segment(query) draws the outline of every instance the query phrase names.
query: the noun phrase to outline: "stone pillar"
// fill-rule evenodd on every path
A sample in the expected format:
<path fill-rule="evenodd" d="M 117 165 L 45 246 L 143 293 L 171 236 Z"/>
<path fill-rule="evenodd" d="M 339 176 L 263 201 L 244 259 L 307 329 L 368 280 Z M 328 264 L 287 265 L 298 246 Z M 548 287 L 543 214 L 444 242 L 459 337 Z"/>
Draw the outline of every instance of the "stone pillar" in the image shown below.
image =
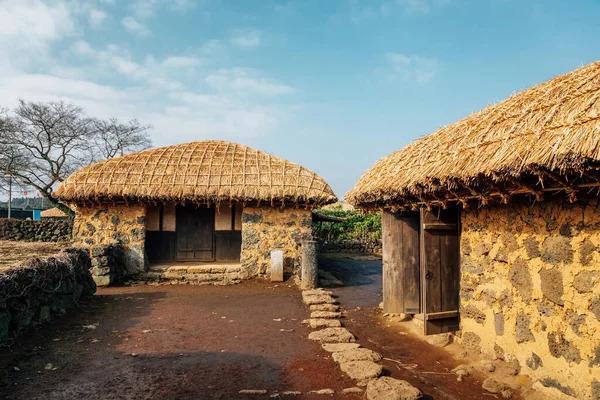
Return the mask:
<path fill-rule="evenodd" d="M 317 246 L 317 242 L 313 240 L 306 240 L 302 242 L 302 272 L 301 285 L 302 289 L 315 289 L 318 285 L 318 269 Z"/>

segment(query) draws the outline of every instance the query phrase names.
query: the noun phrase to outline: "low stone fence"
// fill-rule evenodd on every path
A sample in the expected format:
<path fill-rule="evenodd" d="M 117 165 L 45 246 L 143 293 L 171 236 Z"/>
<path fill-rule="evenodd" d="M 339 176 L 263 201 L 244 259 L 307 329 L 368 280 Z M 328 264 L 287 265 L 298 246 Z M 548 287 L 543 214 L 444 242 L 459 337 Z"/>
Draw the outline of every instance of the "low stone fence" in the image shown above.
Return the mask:
<path fill-rule="evenodd" d="M 5 219 L 0 219 L 0 240 L 21 241 L 54 242 L 71 241 L 73 221 L 69 219 L 56 220 L 58 219 L 37 221 L 29 220 Z"/>
<path fill-rule="evenodd" d="M 318 240 L 318 249 L 320 253 L 348 253 L 371 254 L 380 254 L 382 250 L 382 245 L 381 240 L 362 241 L 360 240 L 349 240 L 335 241 Z"/>
<path fill-rule="evenodd" d="M 96 286 L 90 273 L 91 260 L 87 249 L 69 249 L 50 257 L 42 259 L 35 258 L 23 263 L 20 267 L 11 268 L 0 273 L 0 343 L 5 342 L 19 334 L 23 330 L 33 325 L 48 321 L 55 314 L 62 314 L 77 304 L 79 300 L 91 297 L 95 292 Z"/>
<path fill-rule="evenodd" d="M 122 282 L 125 276 L 124 261 L 124 248 L 118 243 L 106 245 L 98 245 L 90 248 L 92 269 L 91 270 L 93 279 L 96 283 L 97 286 L 108 286 L 116 281 Z"/>

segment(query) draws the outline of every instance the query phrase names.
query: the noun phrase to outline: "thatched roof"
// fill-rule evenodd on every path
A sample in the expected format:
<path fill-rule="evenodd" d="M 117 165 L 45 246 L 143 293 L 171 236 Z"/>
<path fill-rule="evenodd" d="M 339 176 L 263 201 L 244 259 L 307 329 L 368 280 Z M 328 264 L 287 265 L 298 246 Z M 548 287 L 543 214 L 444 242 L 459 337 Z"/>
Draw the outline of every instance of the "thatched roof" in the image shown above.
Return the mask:
<path fill-rule="evenodd" d="M 55 207 L 56 208 L 52 208 L 41 211 L 40 216 L 43 218 L 58 218 L 67 217 L 66 213 L 65 213 L 61 210 Z"/>
<path fill-rule="evenodd" d="M 148 150 L 100 162 L 81 169 L 65 180 L 55 192 L 56 196 L 66 202 L 95 202 L 118 201 L 183 202 L 210 203 L 233 202 L 256 202 L 316 206 L 336 202 L 336 197 L 328 184 L 315 173 L 289 161 L 238 144 L 222 141 L 211 140 L 195 142 Z"/>
<path fill-rule="evenodd" d="M 509 98 L 413 142 L 406 147 L 380 160 L 361 177 L 354 188 L 346 195 L 346 200 L 363 208 L 411 207 L 434 204 L 444 205 L 448 201 L 461 201 L 464 205 L 468 199 L 479 199 L 485 204 L 492 196 L 505 202 L 514 194 L 528 193 L 540 199 L 545 191 L 564 190 L 573 201 L 578 190 L 598 185 L 597 171 L 600 159 L 600 62 L 596 62 L 514 95 Z"/>

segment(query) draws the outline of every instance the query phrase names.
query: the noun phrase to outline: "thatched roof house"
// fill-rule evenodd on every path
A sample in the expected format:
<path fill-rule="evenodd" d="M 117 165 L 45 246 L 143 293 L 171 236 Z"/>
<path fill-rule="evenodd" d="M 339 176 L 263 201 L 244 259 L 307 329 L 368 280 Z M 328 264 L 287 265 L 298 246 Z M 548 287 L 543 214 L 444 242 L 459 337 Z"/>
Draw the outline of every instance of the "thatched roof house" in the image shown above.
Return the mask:
<path fill-rule="evenodd" d="M 66 218 L 68 217 L 66 213 L 59 209 L 55 207 L 53 208 L 47 209 L 40 212 L 40 217 L 43 218 Z"/>
<path fill-rule="evenodd" d="M 576 199 L 576 193 L 597 186 L 599 180 L 600 156 L 599 126 L 600 62 L 596 62 L 532 88 L 513 95 L 509 98 L 413 142 L 406 147 L 380 160 L 362 176 L 345 198 L 351 203 L 366 208 L 379 208 L 430 205 L 456 201 L 464 202 L 474 199 L 486 202 L 495 197 L 506 203 L 513 194 L 529 194 L 541 199 L 544 193 L 563 191 Z"/>
<path fill-rule="evenodd" d="M 153 272 L 159 277 L 223 283 L 257 275 L 268 275 L 269 254 L 272 249 L 283 249 L 287 268 L 292 269 L 297 253 L 298 241 L 311 235 L 311 209 L 337 201 L 329 185 L 315 173 L 289 161 L 234 143 L 213 140 L 195 142 L 149 150 L 96 163 L 74 173 L 59 186 L 55 195 L 76 210 L 74 237 L 92 247 L 116 244 L 126 248 L 126 274 L 138 274 L 147 271 L 147 264 L 160 264 Z M 189 265 L 172 266 L 174 261 L 211 262 L 226 262 L 233 265 L 218 268 L 214 265 L 196 268 L 196 275 L 187 270 Z"/>
<path fill-rule="evenodd" d="M 600 61 L 522 92 L 415 141 L 406 147 L 380 160 L 364 174 L 346 197 L 351 204 L 366 210 L 383 210 L 384 311 L 414 314 L 422 320 L 426 334 L 457 331 L 458 340 L 471 351 L 518 364 L 521 372 L 532 377 L 548 388 L 573 397 L 591 399 L 600 395 L 600 226 Z"/>
<path fill-rule="evenodd" d="M 190 202 L 200 204 L 209 204 L 239 202 L 244 203 L 255 202 L 313 207 L 335 202 L 336 198 L 328 184 L 315 173 L 299 165 L 266 153 L 238 144 L 224 141 L 210 140 L 158 148 L 100 162 L 81 169 L 64 181 L 55 193 L 58 197 L 67 202 L 100 202 L 116 200 L 162 202 Z"/>

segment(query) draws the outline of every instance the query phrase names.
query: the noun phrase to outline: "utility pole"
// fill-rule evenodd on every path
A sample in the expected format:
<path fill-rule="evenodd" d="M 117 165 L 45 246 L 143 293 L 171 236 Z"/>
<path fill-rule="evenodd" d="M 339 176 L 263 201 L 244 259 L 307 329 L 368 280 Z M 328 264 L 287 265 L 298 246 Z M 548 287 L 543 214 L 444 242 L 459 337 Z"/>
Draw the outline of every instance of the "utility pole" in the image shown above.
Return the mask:
<path fill-rule="evenodd" d="M 11 217 L 11 211 L 12 193 L 12 175 L 8 173 L 9 181 L 8 202 L 8 219 L 12 218 Z"/>

